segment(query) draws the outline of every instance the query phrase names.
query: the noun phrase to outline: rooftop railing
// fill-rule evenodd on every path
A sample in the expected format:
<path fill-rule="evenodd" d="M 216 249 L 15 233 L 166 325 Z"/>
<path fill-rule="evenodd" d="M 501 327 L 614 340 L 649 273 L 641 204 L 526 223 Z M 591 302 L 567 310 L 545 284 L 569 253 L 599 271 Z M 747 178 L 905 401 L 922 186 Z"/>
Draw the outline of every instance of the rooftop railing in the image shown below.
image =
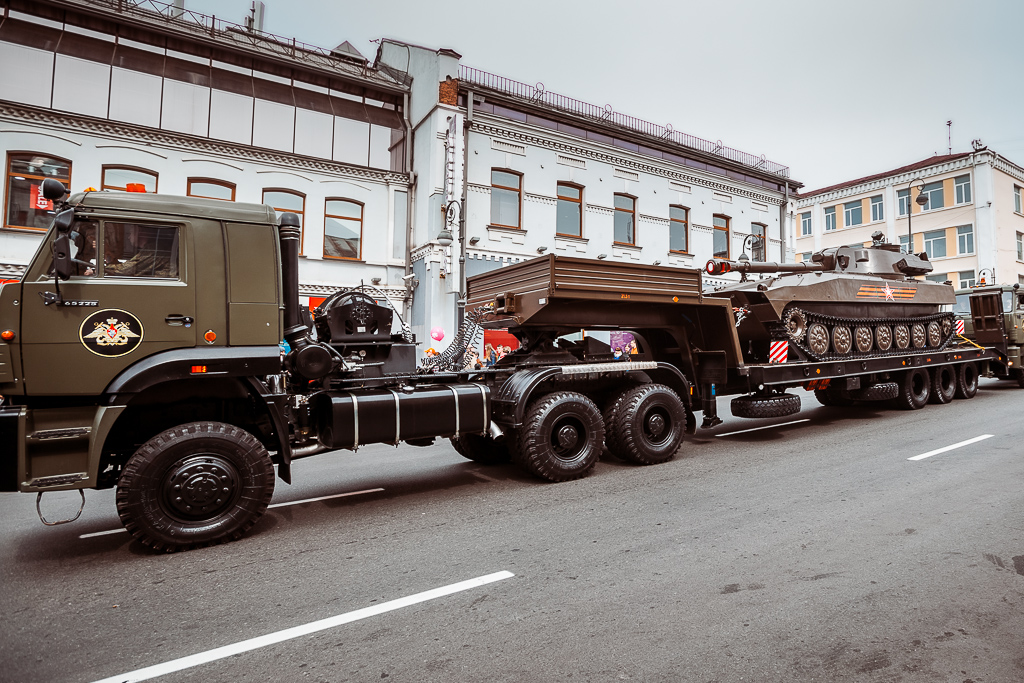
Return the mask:
<path fill-rule="evenodd" d="M 460 69 L 460 81 L 501 93 L 531 104 L 561 111 L 586 119 L 615 126 L 658 139 L 724 158 L 747 167 L 785 178 L 789 177 L 789 167 L 777 163 L 724 145 L 720 141 L 714 142 L 674 130 L 671 125 L 664 126 L 614 111 L 610 104 L 603 107 L 545 90 L 543 84 L 531 85 L 462 65 Z"/>

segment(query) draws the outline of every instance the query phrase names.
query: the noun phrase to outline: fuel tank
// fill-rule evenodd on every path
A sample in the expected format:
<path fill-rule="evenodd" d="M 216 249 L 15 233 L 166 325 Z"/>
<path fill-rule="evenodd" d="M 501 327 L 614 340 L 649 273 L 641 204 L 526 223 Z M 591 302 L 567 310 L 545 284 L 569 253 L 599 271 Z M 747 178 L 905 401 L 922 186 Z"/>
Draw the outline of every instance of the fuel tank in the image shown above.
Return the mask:
<path fill-rule="evenodd" d="M 814 253 L 810 262 L 788 264 L 709 260 L 706 269 L 711 276 L 734 271 L 743 274 L 741 282 L 714 289 L 714 296 L 729 296 L 736 314 L 738 335 L 746 358 L 751 362 L 777 361 L 778 342 L 788 342 L 787 359 L 821 361 L 866 358 L 945 348 L 953 337 L 953 313 L 941 309 L 955 302 L 953 285 L 915 279 L 934 270 L 926 254 L 903 254 L 897 245 L 887 243 L 881 232 L 875 232 L 870 247 L 836 247 Z"/>

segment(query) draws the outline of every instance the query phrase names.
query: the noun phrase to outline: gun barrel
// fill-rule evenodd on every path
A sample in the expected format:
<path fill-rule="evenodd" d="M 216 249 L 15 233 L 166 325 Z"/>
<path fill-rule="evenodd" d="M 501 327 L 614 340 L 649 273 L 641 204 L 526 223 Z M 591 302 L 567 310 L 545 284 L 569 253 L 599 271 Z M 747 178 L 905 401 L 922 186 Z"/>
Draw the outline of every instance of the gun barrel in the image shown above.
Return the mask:
<path fill-rule="evenodd" d="M 806 262 L 792 263 L 762 262 L 739 261 L 712 259 L 706 263 L 706 272 L 710 275 L 719 275 L 730 272 L 749 273 L 793 273 L 823 271 L 823 264 Z"/>

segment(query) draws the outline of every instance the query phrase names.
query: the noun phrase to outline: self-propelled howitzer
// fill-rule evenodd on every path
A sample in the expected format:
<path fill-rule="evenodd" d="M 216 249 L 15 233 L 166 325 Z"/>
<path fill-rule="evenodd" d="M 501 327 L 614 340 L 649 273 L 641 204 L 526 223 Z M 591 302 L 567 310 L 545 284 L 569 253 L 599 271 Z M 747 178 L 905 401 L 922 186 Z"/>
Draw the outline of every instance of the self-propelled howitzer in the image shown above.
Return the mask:
<path fill-rule="evenodd" d="M 740 282 L 715 289 L 715 296 L 730 296 L 737 319 L 737 329 L 745 357 L 752 362 L 768 361 L 772 342 L 788 341 L 788 352 L 803 360 L 828 361 L 894 355 L 914 350 L 938 350 L 948 345 L 953 333 L 953 313 L 941 311 L 942 307 L 955 301 L 953 286 L 914 278 L 933 271 L 926 253 L 903 254 L 897 245 L 887 243 L 880 232 L 875 232 L 871 246 L 830 248 L 814 253 L 810 262 L 782 264 L 719 260 L 708 261 L 706 271 L 712 276 L 734 271 L 743 274 Z M 761 279 L 749 279 L 749 274 L 762 274 Z"/>

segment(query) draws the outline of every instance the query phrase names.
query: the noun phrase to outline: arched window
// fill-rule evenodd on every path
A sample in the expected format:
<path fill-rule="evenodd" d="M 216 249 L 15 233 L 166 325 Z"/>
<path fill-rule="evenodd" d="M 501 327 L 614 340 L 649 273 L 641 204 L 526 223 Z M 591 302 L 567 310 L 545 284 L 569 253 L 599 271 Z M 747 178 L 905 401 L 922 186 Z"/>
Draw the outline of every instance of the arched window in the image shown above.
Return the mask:
<path fill-rule="evenodd" d="M 271 206 L 276 212 L 281 213 L 287 212 L 296 214 L 299 218 L 301 232 L 300 245 L 300 254 L 304 253 L 304 209 L 305 195 L 292 190 L 273 188 L 263 189 L 263 203 Z"/>
<path fill-rule="evenodd" d="M 327 199 L 325 213 L 324 258 L 348 259 L 357 260 L 361 259 L 361 242 L 363 211 L 363 207 L 361 203 L 346 199 Z"/>
<path fill-rule="evenodd" d="M 230 201 L 234 201 L 235 197 L 235 184 L 220 180 L 205 178 L 189 178 L 187 194 L 192 197 L 200 197 Z"/>
<path fill-rule="evenodd" d="M 147 193 L 157 193 L 158 174 L 145 169 L 135 167 L 104 165 L 102 171 L 101 190 L 113 190 L 126 191 L 129 185 L 142 186 Z"/>
<path fill-rule="evenodd" d="M 623 194 L 614 194 L 614 235 L 613 239 L 615 243 L 632 245 L 636 244 L 635 217 L 635 208 L 636 198 Z"/>
<path fill-rule="evenodd" d="M 43 196 L 41 188 L 43 179 L 52 178 L 61 181 L 70 191 L 71 171 L 71 162 L 67 160 L 48 156 L 42 153 L 30 152 L 10 152 L 7 156 L 5 185 L 6 189 L 6 204 L 4 214 L 4 227 L 43 230 L 48 229 L 54 214 L 54 203 Z"/>
<path fill-rule="evenodd" d="M 498 169 L 492 169 L 491 176 L 492 180 L 491 195 L 491 225 L 514 228 L 521 228 L 521 197 L 522 175 L 515 172 Z"/>

